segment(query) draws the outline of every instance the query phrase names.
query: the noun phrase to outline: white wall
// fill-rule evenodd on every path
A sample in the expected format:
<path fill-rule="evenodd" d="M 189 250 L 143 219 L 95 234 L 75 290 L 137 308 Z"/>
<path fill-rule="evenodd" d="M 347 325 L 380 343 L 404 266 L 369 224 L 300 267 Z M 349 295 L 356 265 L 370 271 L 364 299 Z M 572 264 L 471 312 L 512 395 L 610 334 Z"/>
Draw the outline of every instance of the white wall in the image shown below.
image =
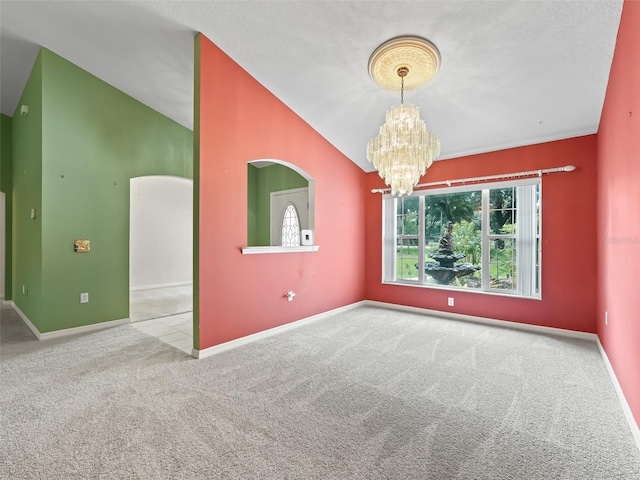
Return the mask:
<path fill-rule="evenodd" d="M 161 286 L 192 283 L 193 237 L 193 181 L 189 179 L 165 176 L 134 177 L 130 181 L 130 289 L 151 288 Z"/>
<path fill-rule="evenodd" d="M 0 192 L 0 298 L 4 298 L 5 274 L 5 207 L 5 193 Z"/>

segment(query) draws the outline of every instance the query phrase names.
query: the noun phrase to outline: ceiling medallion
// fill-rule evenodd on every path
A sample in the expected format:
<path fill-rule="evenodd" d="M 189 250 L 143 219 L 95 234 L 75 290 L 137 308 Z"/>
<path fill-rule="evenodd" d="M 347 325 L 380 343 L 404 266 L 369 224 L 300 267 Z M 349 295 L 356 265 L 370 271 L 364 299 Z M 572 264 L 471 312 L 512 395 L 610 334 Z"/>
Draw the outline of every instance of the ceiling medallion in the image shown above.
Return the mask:
<path fill-rule="evenodd" d="M 434 44 L 425 39 L 415 36 L 403 36 L 389 40 L 378 47 L 370 57 L 368 65 L 369 75 L 378 86 L 390 90 L 400 90 L 398 79 L 398 69 L 403 67 L 409 69 L 404 79 L 404 90 L 410 90 L 424 84 L 433 78 L 438 72 L 441 61 L 440 53 Z"/>

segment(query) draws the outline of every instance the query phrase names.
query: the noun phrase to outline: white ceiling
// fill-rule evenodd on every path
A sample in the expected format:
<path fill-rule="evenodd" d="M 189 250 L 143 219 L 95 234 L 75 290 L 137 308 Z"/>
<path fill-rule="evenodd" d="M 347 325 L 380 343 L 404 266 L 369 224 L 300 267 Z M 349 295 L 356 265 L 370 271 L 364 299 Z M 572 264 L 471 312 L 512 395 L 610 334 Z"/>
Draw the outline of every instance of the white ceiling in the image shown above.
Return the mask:
<path fill-rule="evenodd" d="M 385 110 L 399 101 L 399 93 L 380 90 L 368 77 L 367 61 L 374 49 L 384 41 L 400 35 L 424 36 L 438 46 L 443 60 L 439 74 L 430 84 L 405 94 L 405 102 L 418 105 L 429 129 L 441 135 L 442 159 L 582 135 L 597 132 L 622 8 L 622 0 L 442 1 L 268 1 L 0 1 L 0 111 L 12 117 L 40 46 L 46 47 L 163 114 L 192 129 L 193 121 L 193 37 L 201 31 L 362 169 L 373 171 L 365 156 L 365 145 L 384 121 Z"/>

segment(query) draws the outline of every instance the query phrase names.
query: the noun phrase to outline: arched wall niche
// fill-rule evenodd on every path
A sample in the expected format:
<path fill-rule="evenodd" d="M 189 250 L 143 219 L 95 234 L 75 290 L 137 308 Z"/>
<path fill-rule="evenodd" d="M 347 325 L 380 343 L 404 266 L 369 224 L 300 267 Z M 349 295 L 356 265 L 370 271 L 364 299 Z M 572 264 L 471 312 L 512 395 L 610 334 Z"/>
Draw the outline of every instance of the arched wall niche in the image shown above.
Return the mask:
<path fill-rule="evenodd" d="M 290 203 L 294 203 L 300 215 L 300 230 L 315 230 L 315 183 L 313 178 L 305 171 L 296 165 L 279 159 L 256 159 L 248 162 L 247 167 L 247 248 L 243 249 L 243 253 L 258 253 L 251 247 L 260 247 L 260 252 L 297 250 L 296 246 L 282 246 L 278 239 L 282 210 Z"/>

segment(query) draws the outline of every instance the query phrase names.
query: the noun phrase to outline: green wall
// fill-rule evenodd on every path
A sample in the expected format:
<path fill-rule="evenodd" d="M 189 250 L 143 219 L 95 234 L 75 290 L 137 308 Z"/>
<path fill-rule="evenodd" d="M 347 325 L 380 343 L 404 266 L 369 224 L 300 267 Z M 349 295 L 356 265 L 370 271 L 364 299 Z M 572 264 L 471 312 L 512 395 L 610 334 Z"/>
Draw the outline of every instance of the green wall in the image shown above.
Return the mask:
<path fill-rule="evenodd" d="M 262 168 L 257 168 L 248 164 L 248 246 L 270 246 L 270 192 L 307 187 L 309 182 L 302 176 L 288 167 L 278 164 Z"/>
<path fill-rule="evenodd" d="M 12 297 L 12 210 L 13 175 L 12 168 L 12 118 L 0 113 L 0 191 L 5 194 L 5 273 L 4 300 L 9 301 Z"/>
<path fill-rule="evenodd" d="M 43 291 L 42 276 L 42 151 L 42 74 L 42 51 L 38 56 L 12 119 L 13 186 L 12 225 L 12 267 L 13 301 L 30 320 L 40 319 L 44 306 L 42 302 Z M 30 111 L 25 117 L 20 114 L 21 105 L 27 105 Z M 30 213 L 33 208 L 36 213 L 36 218 L 32 219 Z"/>
<path fill-rule="evenodd" d="M 42 49 L 39 58 L 42 70 L 41 191 L 43 209 L 38 221 L 42 223 L 42 290 L 38 299 L 40 310 L 33 316 L 26 314 L 41 332 L 46 332 L 129 317 L 129 178 L 146 175 L 169 175 L 193 178 L 193 133 L 46 49 Z M 82 255 L 73 251 L 74 239 L 88 239 L 91 243 L 91 251 Z M 89 292 L 89 303 L 79 304 L 81 292 Z M 16 170 L 25 159 L 16 157 Z M 14 122 L 14 140 L 19 130 Z"/>
<path fill-rule="evenodd" d="M 247 180 L 248 198 L 247 213 L 248 217 L 247 234 L 247 246 L 257 246 L 261 244 L 258 241 L 258 201 L 259 197 L 258 193 L 259 181 L 259 175 L 260 169 L 250 164 L 247 164 Z"/>

